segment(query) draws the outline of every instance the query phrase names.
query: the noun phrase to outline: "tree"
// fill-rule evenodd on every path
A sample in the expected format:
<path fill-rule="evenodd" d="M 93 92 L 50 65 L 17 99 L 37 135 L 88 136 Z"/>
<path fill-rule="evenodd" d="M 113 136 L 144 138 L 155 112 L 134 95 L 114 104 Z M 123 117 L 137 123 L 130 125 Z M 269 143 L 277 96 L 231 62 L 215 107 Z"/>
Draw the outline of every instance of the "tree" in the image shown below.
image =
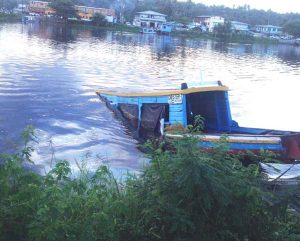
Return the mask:
<path fill-rule="evenodd" d="M 300 37 L 300 21 L 292 21 L 294 22 L 290 22 L 284 25 L 284 31 L 288 33 L 289 34 L 293 35 L 295 37 Z"/>
<path fill-rule="evenodd" d="M 226 35 L 231 34 L 232 31 L 231 26 L 231 22 L 226 22 L 223 24 L 218 24 L 218 25 L 214 27 L 213 31 L 218 35 Z"/>
<path fill-rule="evenodd" d="M 55 10 L 55 15 L 59 17 L 61 17 L 65 20 L 71 17 L 77 16 L 77 14 L 74 6 L 74 2 L 71 0 L 54 0 L 48 5 Z"/>
<path fill-rule="evenodd" d="M 18 2 L 16 1 L 18 0 L 7 0 L 5 1 L 6 0 L 2 1 L 3 8 L 4 8 L 11 11 L 16 7 L 17 7 Z M 1 3 L 0 6 L 1 8 Z"/>
<path fill-rule="evenodd" d="M 107 25 L 107 21 L 104 15 L 100 13 L 96 13 L 93 18 L 92 20 L 93 24 L 99 26 L 103 26 Z"/>

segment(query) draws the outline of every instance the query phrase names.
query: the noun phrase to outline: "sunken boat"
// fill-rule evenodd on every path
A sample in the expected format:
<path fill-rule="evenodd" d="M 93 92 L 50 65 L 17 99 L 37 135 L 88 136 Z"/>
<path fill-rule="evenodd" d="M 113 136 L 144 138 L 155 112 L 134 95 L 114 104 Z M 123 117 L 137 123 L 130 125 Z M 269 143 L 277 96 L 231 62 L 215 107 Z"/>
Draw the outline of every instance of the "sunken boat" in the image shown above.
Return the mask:
<path fill-rule="evenodd" d="M 219 81 L 213 84 L 203 85 L 199 87 L 188 88 L 186 83 L 181 84 L 181 89 L 154 91 L 150 93 L 140 92 L 120 92 L 105 90 L 100 90 L 96 92 L 102 101 L 113 111 L 129 125 L 136 135 L 145 139 L 150 136 L 163 136 L 167 138 L 176 139 L 184 138 L 187 135 L 192 135 L 199 139 L 199 147 L 206 148 L 212 148 L 226 137 L 230 150 L 235 151 L 253 151 L 255 152 L 263 150 L 271 151 L 277 154 L 277 157 L 287 162 L 296 160 L 300 160 L 300 133 L 291 131 L 286 131 L 246 127 L 241 127 L 237 122 L 232 119 L 228 94 L 229 88 L 225 86 Z M 165 127 L 179 125 L 185 128 L 194 123 L 194 118 L 199 115 L 205 119 L 205 124 L 203 130 L 200 134 L 191 134 L 168 132 L 164 131 Z"/>

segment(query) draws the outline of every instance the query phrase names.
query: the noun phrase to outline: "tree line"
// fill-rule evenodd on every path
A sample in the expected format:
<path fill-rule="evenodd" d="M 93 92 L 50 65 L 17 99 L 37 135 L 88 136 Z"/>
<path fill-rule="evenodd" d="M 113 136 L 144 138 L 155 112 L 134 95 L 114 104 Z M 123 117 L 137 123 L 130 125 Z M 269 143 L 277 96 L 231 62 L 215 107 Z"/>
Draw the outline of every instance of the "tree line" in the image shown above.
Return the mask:
<path fill-rule="evenodd" d="M 73 0 L 74 3 L 88 6 L 110 8 L 115 8 L 118 18 L 124 17 L 126 21 L 132 21 L 136 12 L 151 10 L 159 12 L 167 15 L 167 21 L 175 21 L 186 24 L 192 22 L 193 17 L 201 15 L 217 15 L 223 17 L 228 21 L 236 21 L 248 23 L 250 26 L 271 24 L 272 25 L 283 26 L 286 32 L 295 36 L 300 37 L 300 13 L 287 13 L 283 14 L 268 10 L 269 11 L 252 9 L 250 5 L 245 5 L 232 8 L 221 6 L 207 6 L 201 3 L 195 3 L 190 0 L 184 1 L 186 2 L 175 0 L 145 0 L 141 1 L 137 0 Z"/>
<path fill-rule="evenodd" d="M 191 0 L 184 1 L 172 0 L 145 0 L 141 1 L 137 0 L 60 0 L 60 5 L 70 5 L 70 3 L 79 5 L 83 5 L 95 7 L 111 8 L 115 9 L 118 17 L 130 22 L 132 21 L 136 12 L 148 10 L 156 11 L 167 15 L 168 21 L 175 21 L 186 24 L 192 21 L 193 17 L 201 15 L 217 15 L 223 17 L 228 21 L 238 21 L 250 24 L 251 26 L 268 24 L 273 25 L 284 26 L 287 32 L 296 36 L 300 36 L 300 32 L 299 28 L 300 24 L 300 13 L 278 13 L 271 10 L 266 11 L 262 10 L 252 9 L 250 5 L 238 6 L 234 8 L 230 8 L 225 6 L 207 6 L 201 3 L 195 3 Z M 12 9 L 17 6 L 18 3 L 29 3 L 29 0 L 0 0 L 0 8 Z M 56 2 L 56 0 L 44 0 L 51 2 Z M 64 2 L 68 2 L 68 4 L 63 4 Z"/>
<path fill-rule="evenodd" d="M 218 15 L 223 17 L 229 21 L 238 21 L 247 23 L 251 25 L 269 24 L 283 26 L 289 22 L 300 21 L 300 13 L 286 13 L 284 14 L 275 12 L 271 10 L 266 11 L 262 10 L 252 9 L 250 5 L 245 5 L 232 8 L 224 6 L 207 6 L 201 3 L 195 3 L 191 0 L 182 1 L 174 0 L 145 0 L 141 1 L 137 0 L 70 0 L 75 4 L 95 7 L 114 8 L 119 16 L 120 13 L 125 16 L 126 21 L 132 21 L 136 12 L 148 10 L 156 11 L 167 15 L 169 21 L 179 21 L 185 23 L 191 22 L 194 16 L 203 15 Z M 17 6 L 18 3 L 29 3 L 29 0 L 0 0 L 0 7 L 6 7 L 11 9 Z M 52 0 L 44 0 L 50 2 Z"/>
<path fill-rule="evenodd" d="M 167 21 L 174 21 L 187 24 L 193 21 L 193 17 L 201 15 L 217 15 L 223 17 L 228 21 L 236 21 L 248 23 L 250 26 L 271 24 L 270 25 L 284 26 L 284 31 L 295 36 L 296 37 L 300 37 L 300 13 L 287 13 L 283 14 L 268 10 L 269 11 L 252 9 L 250 5 L 239 6 L 234 8 L 231 8 L 223 6 L 207 6 L 201 3 L 195 3 L 190 0 L 184 1 L 186 2 L 175 0 L 145 0 L 141 1 L 137 0 L 58 0 L 63 2 L 66 1 L 73 2 L 74 4 L 115 9 L 118 19 L 123 18 L 127 21 L 132 22 L 136 12 L 151 10 L 159 12 L 167 15 Z M 58 1 L 57 0 L 53 0 L 52 2 Z"/>
<path fill-rule="evenodd" d="M 175 0 L 143 0 L 145 1 L 131 0 L 76 0 L 76 2 L 89 6 L 102 7 L 107 7 L 105 8 L 113 7 L 118 11 L 123 11 L 127 21 L 132 21 L 135 13 L 140 11 L 151 10 L 165 14 L 168 16 L 168 20 L 173 21 L 190 22 L 194 16 L 203 15 L 218 15 L 223 17 L 229 21 L 238 21 L 247 23 L 251 25 L 269 24 L 282 26 L 292 21 L 300 20 L 300 14 L 296 13 L 287 13 L 283 14 L 275 12 L 271 10 L 266 11 L 262 10 L 252 9 L 250 5 L 239 6 L 234 8 L 230 8 L 225 6 L 207 6 L 201 3 L 195 3 L 190 0 L 184 1 L 186 2 Z"/>

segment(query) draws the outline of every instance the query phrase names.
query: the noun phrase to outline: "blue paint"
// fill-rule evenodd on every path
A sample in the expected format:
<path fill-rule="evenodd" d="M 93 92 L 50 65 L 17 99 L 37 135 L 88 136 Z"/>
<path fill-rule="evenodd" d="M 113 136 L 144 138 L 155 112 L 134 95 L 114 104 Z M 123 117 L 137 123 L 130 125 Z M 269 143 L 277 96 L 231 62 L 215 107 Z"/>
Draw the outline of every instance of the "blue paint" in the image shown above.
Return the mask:
<path fill-rule="evenodd" d="M 241 127 L 237 126 L 238 127 L 232 127 L 231 130 L 233 133 L 245 133 L 258 135 L 262 135 L 268 131 L 269 130 L 264 129 L 254 128 Z"/>
<path fill-rule="evenodd" d="M 158 97 L 157 98 L 157 103 L 168 103 L 168 101 L 169 97 L 167 96 L 160 96 Z"/>
<path fill-rule="evenodd" d="M 159 31 L 160 32 L 164 34 L 167 34 L 171 33 L 172 29 L 172 25 L 167 23 L 164 23 L 160 26 Z"/>
<path fill-rule="evenodd" d="M 211 103 L 214 113 L 214 120 L 210 121 L 206 123 L 206 127 L 211 130 L 219 131 L 226 131 L 230 130 L 232 121 L 228 100 L 227 92 L 223 91 L 214 91 L 208 94 L 209 93 L 205 93 L 207 99 L 214 99 Z M 139 109 L 141 109 L 141 105 L 145 103 L 164 103 L 168 104 L 169 96 L 140 96 L 134 97 L 114 96 L 110 96 L 106 94 L 101 95 L 112 103 L 137 104 L 139 105 Z M 170 124 L 176 124 L 180 123 L 186 128 L 188 124 L 187 111 L 187 99 L 186 95 L 182 95 L 182 104 L 173 104 L 169 105 L 169 120 Z"/>
<path fill-rule="evenodd" d="M 182 112 L 183 116 L 183 126 L 186 127 L 187 127 L 187 106 L 186 95 L 183 95 L 182 110 L 183 114 Z"/>
<path fill-rule="evenodd" d="M 191 117 L 195 117 L 199 112 L 205 119 L 205 131 L 217 133 L 232 133 L 260 135 L 264 135 L 268 133 L 279 135 L 285 135 L 291 133 L 289 132 L 268 130 L 264 129 L 254 128 L 239 127 L 237 123 L 232 119 L 228 97 L 228 91 L 213 91 L 211 92 L 202 92 L 190 94 L 189 96 L 185 95 L 182 96 L 182 103 L 174 104 L 169 104 L 169 120 L 167 124 L 173 125 L 176 124 L 180 124 L 187 128 L 188 123 L 192 121 Z M 168 104 L 169 96 L 162 96 L 130 97 L 113 97 L 105 95 L 109 101 L 116 103 L 120 102 L 129 104 L 138 103 L 139 109 L 139 127 L 140 125 L 142 105 L 146 103 L 163 103 Z M 285 151 L 285 150 L 281 144 L 255 143 L 245 143 L 235 142 L 237 143 L 228 142 L 229 149 L 234 150 L 256 150 Z M 204 148 L 212 148 L 217 146 L 219 142 L 199 141 L 198 146 Z M 193 112 L 189 118 L 188 111 Z"/>
<path fill-rule="evenodd" d="M 226 91 L 227 92 L 223 92 L 224 98 L 225 107 L 225 111 L 227 114 L 227 126 L 226 126 L 228 131 L 230 131 L 233 124 L 232 119 L 231 111 L 229 101 L 228 92 Z"/>
<path fill-rule="evenodd" d="M 214 93 L 213 96 L 215 103 L 215 107 L 216 123 L 216 130 L 220 131 L 221 130 L 222 130 L 221 122 L 220 117 L 220 112 L 219 99 L 216 93 Z"/>
<path fill-rule="evenodd" d="M 278 151 L 282 151 L 285 149 L 279 144 L 274 144 L 256 143 L 228 143 L 230 149 L 233 150 L 262 150 L 260 149 L 269 150 Z M 217 147 L 215 146 L 219 143 L 213 142 L 209 142 L 201 141 L 197 144 L 201 147 L 204 148 L 210 148 Z"/>
<path fill-rule="evenodd" d="M 169 106 L 170 114 L 169 112 L 170 123 L 173 124 L 179 124 L 177 123 L 184 125 L 183 113 L 183 108 L 182 104 L 173 104 L 175 105 L 171 105 Z"/>

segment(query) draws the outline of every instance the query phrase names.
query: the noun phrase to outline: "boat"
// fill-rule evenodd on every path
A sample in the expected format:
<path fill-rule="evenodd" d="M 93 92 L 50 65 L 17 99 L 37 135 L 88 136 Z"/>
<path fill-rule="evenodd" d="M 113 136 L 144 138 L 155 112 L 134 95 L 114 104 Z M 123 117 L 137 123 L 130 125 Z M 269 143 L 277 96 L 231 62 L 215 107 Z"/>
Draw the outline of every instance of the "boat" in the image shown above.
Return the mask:
<path fill-rule="evenodd" d="M 158 29 L 157 33 L 160 34 L 164 34 L 169 35 L 172 31 L 173 25 L 175 24 L 171 23 L 163 23 L 163 25 L 162 23 Z"/>
<path fill-rule="evenodd" d="M 278 43 L 282 44 L 293 45 L 297 45 L 297 41 L 294 39 L 280 39 L 282 38 L 278 39 Z"/>
<path fill-rule="evenodd" d="M 240 127 L 237 122 L 232 119 L 228 94 L 229 87 L 222 85 L 221 81 L 217 81 L 212 84 L 205 83 L 198 87 L 188 88 L 186 83 L 181 84 L 181 89 L 169 90 L 160 90 L 149 93 L 135 91 L 125 92 L 121 92 L 106 90 L 98 90 L 96 93 L 104 103 L 120 117 L 124 120 L 137 136 L 144 138 L 151 136 L 157 137 L 162 136 L 169 139 L 183 138 L 188 135 L 193 136 L 198 139 L 199 146 L 203 148 L 212 148 L 225 139 L 232 151 L 254 151 L 267 150 L 276 153 L 278 157 L 286 161 L 300 160 L 300 133 L 291 131 L 272 130 L 268 129 L 245 127 Z M 192 134 L 168 132 L 164 131 L 165 127 L 179 125 L 185 128 L 194 124 L 194 118 L 199 115 L 205 120 L 203 131 L 199 134 Z"/>
<path fill-rule="evenodd" d="M 153 28 L 150 28 L 144 27 L 140 29 L 140 33 L 147 34 L 155 34 L 156 32 L 157 31 Z"/>
<path fill-rule="evenodd" d="M 29 23 L 35 23 L 39 21 L 40 17 L 40 16 L 35 14 L 31 14 L 29 15 L 23 16 L 22 18 L 22 22 L 26 24 Z"/>

